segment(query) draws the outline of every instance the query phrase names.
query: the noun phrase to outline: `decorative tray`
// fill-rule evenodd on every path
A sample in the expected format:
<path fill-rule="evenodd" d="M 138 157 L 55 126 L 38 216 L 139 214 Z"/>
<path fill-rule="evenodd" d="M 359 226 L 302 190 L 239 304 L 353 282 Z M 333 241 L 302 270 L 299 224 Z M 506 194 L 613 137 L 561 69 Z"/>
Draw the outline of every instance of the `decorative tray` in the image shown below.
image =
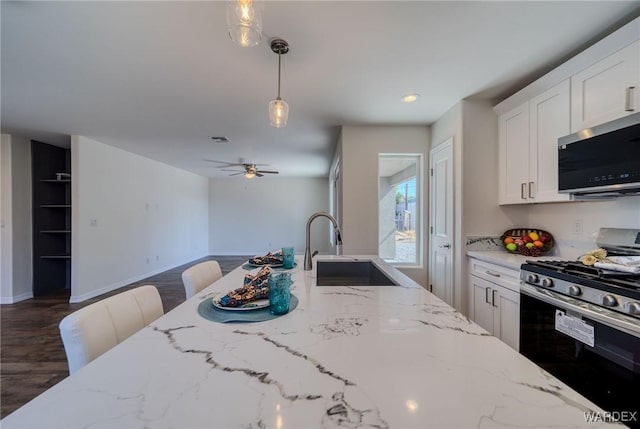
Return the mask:
<path fill-rule="evenodd" d="M 549 254 L 552 250 L 554 246 L 554 239 L 551 233 L 544 230 L 533 228 L 513 228 L 504 232 L 500 238 L 504 249 L 510 253 L 518 254 L 535 257 Z"/>

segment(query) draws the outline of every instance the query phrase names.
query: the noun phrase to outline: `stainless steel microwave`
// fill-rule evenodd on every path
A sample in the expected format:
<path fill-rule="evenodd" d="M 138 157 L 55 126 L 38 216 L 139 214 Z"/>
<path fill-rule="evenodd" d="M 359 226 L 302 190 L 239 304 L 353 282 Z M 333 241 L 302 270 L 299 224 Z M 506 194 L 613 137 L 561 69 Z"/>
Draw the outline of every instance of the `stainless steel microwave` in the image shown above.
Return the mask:
<path fill-rule="evenodd" d="M 558 192 L 563 193 L 570 193 L 579 196 L 609 196 L 640 195 L 640 112 L 610 122 L 563 137 L 558 139 Z"/>

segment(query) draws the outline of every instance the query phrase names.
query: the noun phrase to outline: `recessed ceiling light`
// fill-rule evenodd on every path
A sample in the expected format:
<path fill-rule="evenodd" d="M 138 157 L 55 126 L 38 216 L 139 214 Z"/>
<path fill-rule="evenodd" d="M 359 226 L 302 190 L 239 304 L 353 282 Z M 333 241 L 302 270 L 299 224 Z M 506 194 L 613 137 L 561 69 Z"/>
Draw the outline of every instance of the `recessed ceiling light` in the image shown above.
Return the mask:
<path fill-rule="evenodd" d="M 215 137 L 211 137 L 211 140 L 215 142 L 229 142 L 228 138 L 224 137 L 217 137 L 213 136 Z"/>
<path fill-rule="evenodd" d="M 420 95 L 416 93 L 411 93 L 413 94 L 408 94 L 404 96 L 401 98 L 402 102 L 407 103 L 412 103 L 416 101 L 417 101 L 420 96 Z"/>

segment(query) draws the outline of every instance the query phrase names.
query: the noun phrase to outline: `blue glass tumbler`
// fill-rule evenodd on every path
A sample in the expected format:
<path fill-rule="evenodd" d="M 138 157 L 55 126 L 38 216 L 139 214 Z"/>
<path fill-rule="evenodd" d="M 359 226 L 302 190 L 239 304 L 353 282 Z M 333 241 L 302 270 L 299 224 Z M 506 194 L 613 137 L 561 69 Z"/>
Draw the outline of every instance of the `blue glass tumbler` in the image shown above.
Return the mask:
<path fill-rule="evenodd" d="M 269 292 L 270 313 L 276 315 L 280 315 L 288 313 L 289 309 L 290 301 L 291 273 L 277 273 L 279 274 L 271 273 L 268 278 Z"/>
<path fill-rule="evenodd" d="M 295 259 L 295 251 L 294 247 L 283 247 L 282 249 L 283 261 L 283 268 L 286 269 L 291 269 L 294 267 Z"/>

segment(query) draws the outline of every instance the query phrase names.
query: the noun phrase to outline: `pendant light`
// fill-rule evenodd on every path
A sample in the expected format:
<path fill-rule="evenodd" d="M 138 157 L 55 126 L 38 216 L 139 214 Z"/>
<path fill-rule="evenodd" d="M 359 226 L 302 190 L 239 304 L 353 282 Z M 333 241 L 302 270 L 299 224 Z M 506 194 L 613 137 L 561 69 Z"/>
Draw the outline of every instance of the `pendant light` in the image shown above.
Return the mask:
<path fill-rule="evenodd" d="M 230 38 L 236 43 L 243 47 L 251 47 L 257 45 L 260 41 L 262 37 L 262 5 L 260 0 L 230 0 L 227 4 L 227 9 L 226 13 L 228 29 Z"/>
<path fill-rule="evenodd" d="M 271 42 L 271 49 L 273 52 L 278 54 L 278 87 L 277 98 L 269 103 L 269 111 L 270 125 L 277 128 L 285 127 L 287 123 L 289 108 L 287 103 L 281 99 L 280 94 L 281 70 L 281 55 L 286 54 L 289 50 L 289 45 L 284 39 L 273 39 Z"/>

